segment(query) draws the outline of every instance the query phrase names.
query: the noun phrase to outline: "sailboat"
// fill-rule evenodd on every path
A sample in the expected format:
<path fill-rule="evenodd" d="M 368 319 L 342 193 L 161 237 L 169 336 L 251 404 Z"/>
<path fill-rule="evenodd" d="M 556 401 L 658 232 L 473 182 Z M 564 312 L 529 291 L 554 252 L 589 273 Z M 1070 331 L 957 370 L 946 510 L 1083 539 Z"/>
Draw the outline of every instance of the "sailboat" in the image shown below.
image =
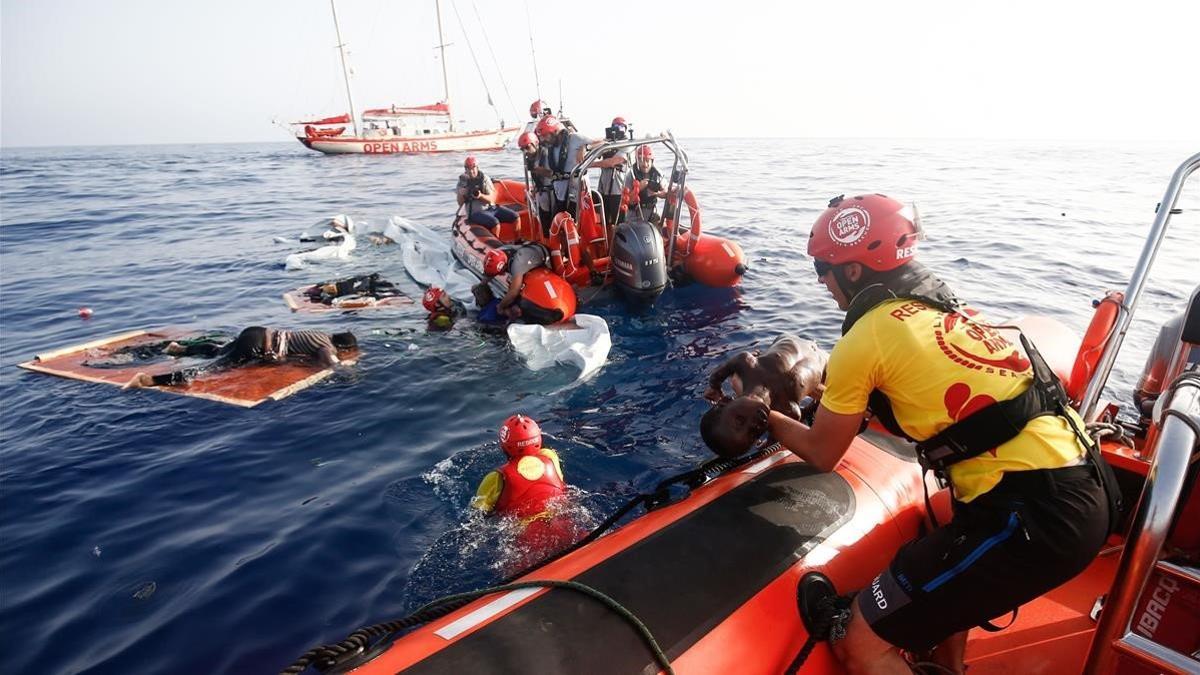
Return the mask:
<path fill-rule="evenodd" d="M 443 100 L 431 104 L 411 106 L 395 106 L 362 110 L 361 119 L 356 118 L 344 43 L 341 36 L 335 0 L 330 1 L 350 112 L 339 116 L 291 123 L 292 130 L 299 142 L 309 149 L 328 154 L 400 154 L 496 150 L 504 148 L 519 130 L 518 126 L 466 131 L 456 128 L 451 109 L 440 5 L 440 0 L 436 2 L 439 45 L 441 52 L 444 92 Z M 347 134 L 347 125 L 351 126 L 351 133 Z"/>

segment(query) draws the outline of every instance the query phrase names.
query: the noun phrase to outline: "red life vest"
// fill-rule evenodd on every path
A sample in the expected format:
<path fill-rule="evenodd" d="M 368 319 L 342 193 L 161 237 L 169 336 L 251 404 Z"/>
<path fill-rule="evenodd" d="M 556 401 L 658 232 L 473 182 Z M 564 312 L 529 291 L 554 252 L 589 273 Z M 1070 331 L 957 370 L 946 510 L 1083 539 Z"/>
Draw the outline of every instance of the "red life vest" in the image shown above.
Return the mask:
<path fill-rule="evenodd" d="M 503 488 L 494 508 L 495 513 L 503 515 L 512 515 L 523 518 L 536 516 L 544 512 L 548 501 L 565 494 L 565 484 L 553 460 L 541 453 L 534 455 L 528 455 L 512 459 L 498 470 L 503 478 Z M 529 478 L 522 474 L 518 466 L 523 460 L 527 467 L 540 465 L 540 472 L 535 468 L 526 470 L 526 474 L 541 474 L 534 478 Z"/>

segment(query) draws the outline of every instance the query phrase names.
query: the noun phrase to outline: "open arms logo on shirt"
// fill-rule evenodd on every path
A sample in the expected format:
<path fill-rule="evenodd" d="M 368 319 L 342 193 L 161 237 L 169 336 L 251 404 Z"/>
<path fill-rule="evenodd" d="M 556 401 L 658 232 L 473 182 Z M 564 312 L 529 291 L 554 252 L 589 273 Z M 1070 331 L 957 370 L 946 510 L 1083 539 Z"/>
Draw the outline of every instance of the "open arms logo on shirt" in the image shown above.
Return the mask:
<path fill-rule="evenodd" d="M 1031 367 L 1030 362 L 1012 342 L 993 328 L 972 321 L 957 313 L 942 314 L 934 325 L 935 338 L 940 349 L 951 360 L 970 369 L 1010 376 L 1015 376 L 1026 373 Z"/>

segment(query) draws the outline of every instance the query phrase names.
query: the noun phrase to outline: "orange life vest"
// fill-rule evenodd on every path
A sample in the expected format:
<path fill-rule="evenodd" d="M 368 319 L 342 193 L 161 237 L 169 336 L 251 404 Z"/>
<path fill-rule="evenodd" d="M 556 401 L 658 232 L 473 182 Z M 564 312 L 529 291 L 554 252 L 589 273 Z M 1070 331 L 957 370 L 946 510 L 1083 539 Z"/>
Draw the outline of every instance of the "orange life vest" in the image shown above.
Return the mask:
<path fill-rule="evenodd" d="M 535 454 L 512 459 L 498 470 L 503 478 L 503 488 L 494 508 L 495 513 L 503 515 L 512 515 L 522 518 L 534 517 L 544 512 L 548 501 L 565 494 L 565 483 L 553 460 L 543 454 Z M 535 462 L 540 465 L 540 472 L 536 467 Z M 520 466 L 523 461 L 525 466 Z"/>

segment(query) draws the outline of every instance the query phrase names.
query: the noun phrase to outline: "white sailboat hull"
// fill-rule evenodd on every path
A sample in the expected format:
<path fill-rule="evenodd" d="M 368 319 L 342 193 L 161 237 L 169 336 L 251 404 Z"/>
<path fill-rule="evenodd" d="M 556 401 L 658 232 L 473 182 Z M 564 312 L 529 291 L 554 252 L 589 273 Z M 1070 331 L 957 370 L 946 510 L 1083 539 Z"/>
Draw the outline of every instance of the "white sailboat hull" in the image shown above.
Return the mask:
<path fill-rule="evenodd" d="M 510 127 L 502 129 L 462 133 L 443 133 L 409 137 L 395 136 L 370 137 L 339 136 L 326 138 L 297 136 L 297 140 L 310 149 L 328 154 L 424 154 L 428 153 L 497 150 L 504 148 L 521 128 Z"/>

